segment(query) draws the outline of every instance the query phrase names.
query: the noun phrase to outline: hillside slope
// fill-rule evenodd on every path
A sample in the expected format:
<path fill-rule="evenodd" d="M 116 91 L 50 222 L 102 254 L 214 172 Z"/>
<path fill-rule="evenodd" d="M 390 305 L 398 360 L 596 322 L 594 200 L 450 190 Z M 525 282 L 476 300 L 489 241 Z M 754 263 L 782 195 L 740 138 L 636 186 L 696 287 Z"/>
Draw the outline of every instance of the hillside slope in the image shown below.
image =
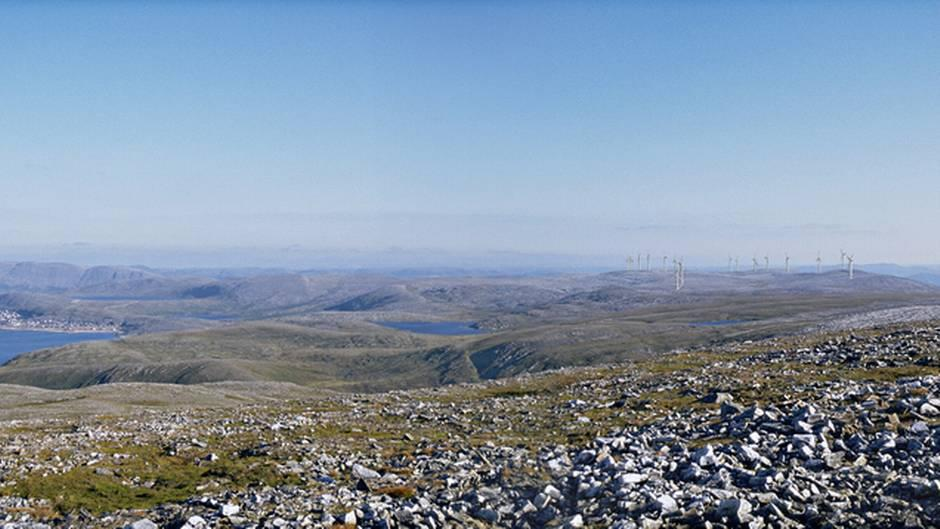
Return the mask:
<path fill-rule="evenodd" d="M 187 384 L 227 381 L 279 381 L 323 388 L 368 389 L 373 391 L 476 380 L 475 371 L 464 353 L 451 345 L 451 341 L 398 332 L 371 325 L 372 333 L 314 329 L 279 323 L 252 323 L 212 330 L 145 335 L 109 342 L 90 342 L 25 354 L 0 367 L 0 383 L 20 384 L 55 389 L 74 388 L 97 384 L 119 382 L 152 382 Z"/>
<path fill-rule="evenodd" d="M 73 388 L 112 382 L 158 382 L 188 384 L 225 381 L 277 381 L 327 389 L 351 389 L 369 391 L 438 385 L 504 377 L 571 366 L 587 366 L 647 357 L 675 350 L 739 340 L 798 333 L 818 327 L 820 321 L 851 318 L 864 320 L 866 314 L 917 314 L 895 308 L 924 305 L 934 297 L 905 293 L 791 295 L 785 291 L 772 294 L 687 295 L 680 303 L 652 304 L 620 311 L 592 310 L 582 305 L 576 310 L 537 310 L 507 316 L 512 321 L 504 330 L 469 336 L 432 336 L 393 330 L 362 319 L 371 316 L 381 320 L 387 313 L 320 312 L 318 318 L 295 318 L 292 323 L 267 321 L 229 325 L 207 330 L 150 334 L 108 342 L 89 342 L 23 355 L 0 367 L 0 383 L 24 384 L 50 388 Z"/>

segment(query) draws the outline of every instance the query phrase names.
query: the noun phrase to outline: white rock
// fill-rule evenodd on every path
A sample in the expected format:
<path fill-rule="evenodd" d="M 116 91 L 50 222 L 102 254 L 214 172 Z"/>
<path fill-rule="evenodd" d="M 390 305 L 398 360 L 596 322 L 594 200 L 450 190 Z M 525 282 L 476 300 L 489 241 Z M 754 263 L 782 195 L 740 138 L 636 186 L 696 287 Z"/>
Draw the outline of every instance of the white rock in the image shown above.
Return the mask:
<path fill-rule="evenodd" d="M 207 523 L 205 519 L 198 515 L 194 515 L 187 519 L 186 523 L 182 527 L 181 529 L 203 529 L 207 527 Z"/>
<path fill-rule="evenodd" d="M 573 529 L 580 528 L 584 527 L 584 524 L 582 516 L 583 515 L 577 514 L 572 517 L 566 522 L 565 527 L 571 528 Z"/>
<path fill-rule="evenodd" d="M 618 476 L 618 481 L 622 484 L 636 484 L 644 482 L 648 480 L 648 476 L 644 474 L 634 473 L 623 473 Z"/>
<path fill-rule="evenodd" d="M 533 500 L 533 503 L 537 509 L 542 509 L 546 507 L 550 502 L 551 498 L 548 494 L 544 493 L 538 493 Z"/>
<path fill-rule="evenodd" d="M 739 524 L 749 521 L 752 506 L 746 499 L 728 498 L 721 501 L 717 510 L 718 515 L 734 521 Z"/>
<path fill-rule="evenodd" d="M 381 477 L 381 474 L 375 471 L 361 465 L 355 464 L 352 472 L 353 476 L 366 480 L 373 479 L 377 479 Z"/>
<path fill-rule="evenodd" d="M 678 510 L 678 505 L 675 499 L 668 495 L 662 495 L 656 499 L 655 504 L 663 514 L 668 514 L 674 512 Z"/>

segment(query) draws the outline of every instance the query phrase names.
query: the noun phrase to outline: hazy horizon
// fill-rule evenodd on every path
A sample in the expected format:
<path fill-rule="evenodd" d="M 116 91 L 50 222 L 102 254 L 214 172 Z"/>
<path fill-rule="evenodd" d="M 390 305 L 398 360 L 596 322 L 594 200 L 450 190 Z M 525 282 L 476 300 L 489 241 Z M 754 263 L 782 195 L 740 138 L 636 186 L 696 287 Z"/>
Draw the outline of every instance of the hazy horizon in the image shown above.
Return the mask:
<path fill-rule="evenodd" d="M 398 248 L 354 249 L 290 247 L 141 247 L 115 245 L 72 244 L 50 247 L 4 247 L 0 252 L 0 262 L 54 262 L 85 266 L 140 266 L 158 269 L 178 270 L 187 269 L 264 269 L 294 271 L 356 271 L 397 272 L 411 270 L 424 273 L 447 272 L 523 273 L 600 272 L 633 269 L 636 265 L 626 263 L 626 254 L 590 254 L 534 253 L 503 251 L 450 251 L 430 248 L 412 249 Z M 718 260 L 703 255 L 649 253 L 652 270 L 661 270 L 663 257 L 667 257 L 670 271 L 673 257 L 680 257 L 690 270 L 722 272 L 728 269 L 728 256 Z M 887 261 L 856 261 L 856 269 L 894 274 L 891 268 L 898 267 L 898 271 L 940 271 L 940 263 L 899 263 Z M 783 271 L 786 254 L 754 253 L 731 255 L 738 258 L 738 270 L 746 272 L 752 269 L 752 258 L 757 258 L 763 271 L 765 254 L 769 259 L 771 271 Z M 826 271 L 840 268 L 840 256 L 837 250 L 820 253 L 822 270 Z M 801 260 L 791 255 L 790 265 L 794 272 L 811 272 L 816 270 L 815 254 L 812 259 Z M 634 260 L 640 254 L 645 266 L 646 252 L 636 252 L 631 256 Z"/>
<path fill-rule="evenodd" d="M 693 266 L 720 266 L 731 254 L 747 264 L 753 256 L 811 264 L 819 252 L 831 266 L 844 248 L 861 263 L 940 264 L 935 232 L 940 216 L 940 36 L 938 3 L 553 3 L 157 3 L 10 4 L 2 8 L 4 127 L 0 128 L 0 256 L 79 262 L 205 266 L 317 263 L 318 254 L 412 255 L 414 264 L 487 263 L 487 256 L 504 255 L 500 266 L 617 266 L 627 254 L 682 255 Z"/>

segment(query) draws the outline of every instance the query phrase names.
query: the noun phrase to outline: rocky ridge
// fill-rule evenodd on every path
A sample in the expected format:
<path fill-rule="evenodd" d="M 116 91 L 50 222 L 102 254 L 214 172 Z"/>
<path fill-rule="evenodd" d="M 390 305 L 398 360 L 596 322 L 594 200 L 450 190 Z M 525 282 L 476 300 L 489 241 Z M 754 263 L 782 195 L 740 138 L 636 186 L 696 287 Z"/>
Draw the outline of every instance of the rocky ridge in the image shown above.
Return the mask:
<path fill-rule="evenodd" d="M 394 528 L 497 527 L 645 527 L 930 527 L 940 525 L 940 325 L 926 323 L 724 346 L 713 350 L 672 353 L 656 360 L 585 369 L 572 369 L 488 383 L 373 395 L 347 395 L 216 410 L 152 411 L 121 417 L 12 421 L 3 425 L 0 457 L 1 527 L 103 527 L 145 529 L 348 527 Z"/>

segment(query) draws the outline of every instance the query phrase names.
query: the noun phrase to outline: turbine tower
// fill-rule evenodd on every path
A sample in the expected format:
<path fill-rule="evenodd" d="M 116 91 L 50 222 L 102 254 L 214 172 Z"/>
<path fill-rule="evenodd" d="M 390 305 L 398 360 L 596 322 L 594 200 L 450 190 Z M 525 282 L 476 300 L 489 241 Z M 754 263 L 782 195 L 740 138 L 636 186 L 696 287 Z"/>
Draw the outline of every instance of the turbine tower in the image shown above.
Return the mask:
<path fill-rule="evenodd" d="M 790 273 L 790 256 L 787 254 L 785 254 L 785 273 Z"/>
<path fill-rule="evenodd" d="M 754 256 L 753 258 L 752 256 L 753 272 L 755 272 L 758 270 L 759 264 L 758 259 L 757 261 L 756 256 Z"/>
<path fill-rule="evenodd" d="M 676 261 L 675 276 L 675 286 L 677 292 L 684 286 L 685 276 L 685 272 L 683 262 L 680 260 Z"/>
<path fill-rule="evenodd" d="M 734 271 L 736 274 L 739 270 L 739 259 L 740 258 L 736 257 L 734 259 Z"/>
<path fill-rule="evenodd" d="M 765 267 L 765 271 L 769 271 L 769 257 L 765 255 L 764 257 Z"/>
<path fill-rule="evenodd" d="M 849 278 L 850 280 L 854 279 L 854 256 L 852 255 L 847 255 L 846 258 L 848 262 L 848 272 Z"/>
<path fill-rule="evenodd" d="M 816 270 L 817 274 L 821 273 L 821 268 L 822 260 L 820 255 L 818 252 L 816 262 Z"/>
<path fill-rule="evenodd" d="M 733 267 L 732 269 L 733 263 L 733 259 L 730 255 L 728 258 L 728 271 L 729 273 L 733 271 Z"/>
<path fill-rule="evenodd" d="M 627 264 L 627 270 L 632 272 L 633 270 L 633 260 L 632 256 L 628 256 L 626 260 Z"/>
<path fill-rule="evenodd" d="M 845 270 L 846 266 L 846 263 L 845 263 L 847 255 L 845 251 L 841 249 L 840 250 L 840 255 L 841 253 L 840 262 L 840 269 Z"/>
<path fill-rule="evenodd" d="M 651 264 L 650 262 L 651 256 L 648 252 L 646 255 L 646 270 L 647 272 L 651 272 Z"/>

